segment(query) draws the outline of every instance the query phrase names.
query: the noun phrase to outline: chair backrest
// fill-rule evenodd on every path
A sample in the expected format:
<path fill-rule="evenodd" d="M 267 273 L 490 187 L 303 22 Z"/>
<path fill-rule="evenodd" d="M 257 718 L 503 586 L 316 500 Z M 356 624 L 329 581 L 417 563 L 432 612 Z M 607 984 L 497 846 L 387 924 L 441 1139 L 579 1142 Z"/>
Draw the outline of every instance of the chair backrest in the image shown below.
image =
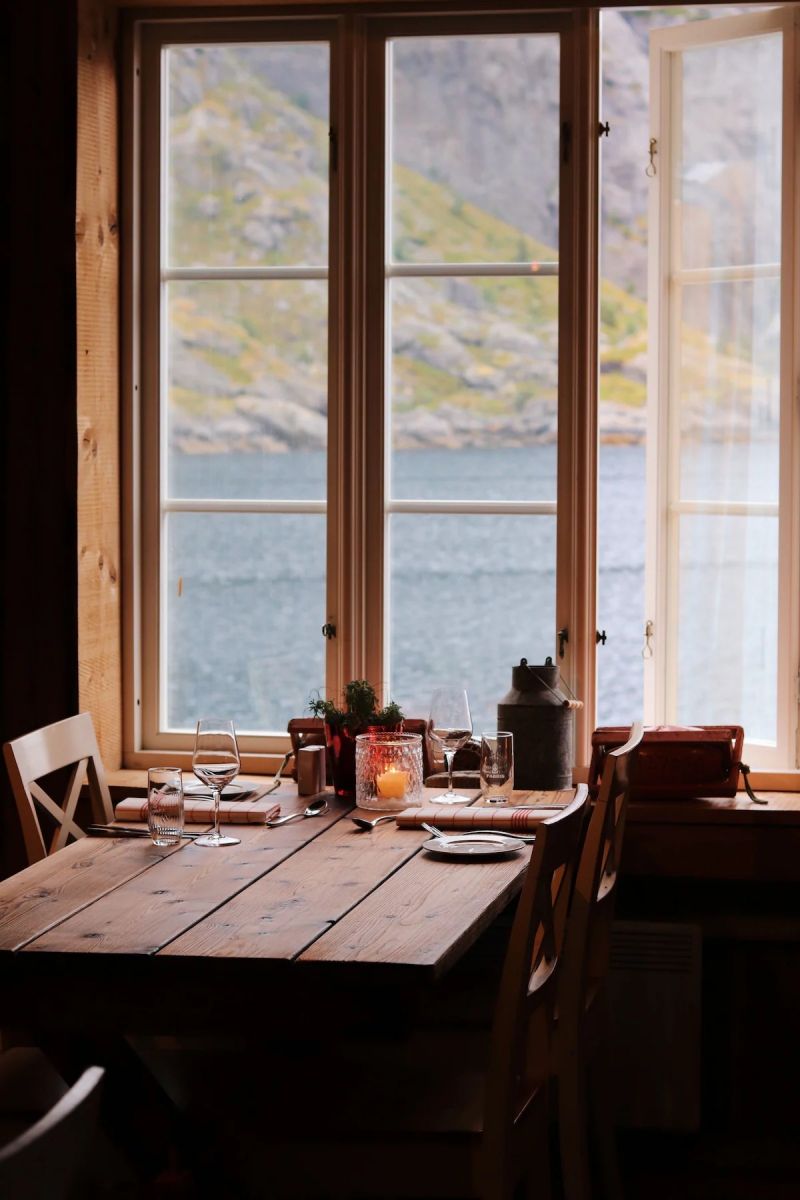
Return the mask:
<path fill-rule="evenodd" d="M 113 809 L 90 713 L 82 713 L 32 732 L 4 745 L 4 755 L 19 815 L 29 863 L 34 863 L 66 845 L 69 839 L 85 836 L 74 819 L 81 787 L 88 780 L 93 820 L 106 823 L 113 820 Z M 66 767 L 72 767 L 61 803 L 56 802 L 37 781 Z M 46 847 L 37 809 L 38 804 L 56 822 L 50 845 Z"/>
<path fill-rule="evenodd" d="M 608 969 L 611 927 L 617 879 L 623 844 L 628 794 L 635 767 L 643 731 L 641 723 L 635 723 L 625 744 L 607 755 L 597 799 L 592 809 L 579 860 L 569 912 L 568 929 L 560 987 L 559 1004 L 560 1021 L 578 1020 L 585 1007 L 588 989 L 593 982 L 603 979 Z"/>
<path fill-rule="evenodd" d="M 61 1200 L 72 1194 L 76 1175 L 88 1148 L 97 1119 L 101 1082 L 104 1075 L 103 1068 L 89 1067 L 68 1092 L 36 1123 L 0 1150 L 0 1196 L 22 1200 Z"/>
<path fill-rule="evenodd" d="M 515 1121 L 530 1092 L 530 1087 L 547 1075 L 554 1022 L 558 979 L 569 905 L 588 797 L 587 785 L 579 785 L 571 806 L 537 826 L 536 839 L 518 903 L 504 963 L 492 1031 L 484 1117 L 484 1142 L 486 1159 L 495 1165 L 508 1162 L 508 1148 Z"/>

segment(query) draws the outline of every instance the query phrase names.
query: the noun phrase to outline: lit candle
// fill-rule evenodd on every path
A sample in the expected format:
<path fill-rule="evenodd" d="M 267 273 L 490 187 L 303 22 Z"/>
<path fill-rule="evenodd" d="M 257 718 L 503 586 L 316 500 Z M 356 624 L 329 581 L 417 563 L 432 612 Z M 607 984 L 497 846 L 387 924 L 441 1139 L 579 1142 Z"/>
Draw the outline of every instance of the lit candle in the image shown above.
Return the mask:
<path fill-rule="evenodd" d="M 378 774 L 376 778 L 376 785 L 378 796 L 385 799 L 404 799 L 410 775 L 407 771 L 399 770 L 390 766 L 387 771 L 382 774 Z"/>

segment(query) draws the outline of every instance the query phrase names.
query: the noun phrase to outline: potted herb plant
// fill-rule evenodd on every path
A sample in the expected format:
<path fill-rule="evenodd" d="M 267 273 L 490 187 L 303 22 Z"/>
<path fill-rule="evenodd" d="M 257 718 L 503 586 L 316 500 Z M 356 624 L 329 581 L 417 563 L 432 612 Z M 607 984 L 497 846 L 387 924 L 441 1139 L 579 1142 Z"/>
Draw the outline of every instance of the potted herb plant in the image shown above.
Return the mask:
<path fill-rule="evenodd" d="M 324 722 L 325 737 L 336 794 L 341 796 L 355 793 L 355 737 L 371 730 L 397 731 L 402 729 L 403 714 L 399 706 L 392 701 L 382 708 L 378 708 L 378 699 L 372 684 L 365 680 L 352 680 L 343 689 L 343 706 L 339 707 L 334 701 L 317 696 L 309 700 L 310 711 Z"/>

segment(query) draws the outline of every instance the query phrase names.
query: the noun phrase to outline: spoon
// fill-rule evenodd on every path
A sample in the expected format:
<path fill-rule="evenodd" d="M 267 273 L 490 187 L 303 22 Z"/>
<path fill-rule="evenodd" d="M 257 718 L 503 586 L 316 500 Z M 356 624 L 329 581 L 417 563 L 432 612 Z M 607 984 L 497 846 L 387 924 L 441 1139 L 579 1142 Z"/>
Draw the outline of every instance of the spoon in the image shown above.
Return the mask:
<path fill-rule="evenodd" d="M 324 795 L 311 801 L 305 810 L 292 813 L 285 816 L 279 817 L 265 823 L 270 827 L 277 827 L 297 819 L 303 818 L 314 817 L 322 814 L 327 811 L 328 807 L 327 799 Z"/>
<path fill-rule="evenodd" d="M 369 819 L 357 816 L 351 817 L 352 822 L 361 829 L 366 831 L 370 831 L 378 824 L 384 821 L 395 820 L 395 814 L 393 814 L 383 815 L 373 819 Z"/>

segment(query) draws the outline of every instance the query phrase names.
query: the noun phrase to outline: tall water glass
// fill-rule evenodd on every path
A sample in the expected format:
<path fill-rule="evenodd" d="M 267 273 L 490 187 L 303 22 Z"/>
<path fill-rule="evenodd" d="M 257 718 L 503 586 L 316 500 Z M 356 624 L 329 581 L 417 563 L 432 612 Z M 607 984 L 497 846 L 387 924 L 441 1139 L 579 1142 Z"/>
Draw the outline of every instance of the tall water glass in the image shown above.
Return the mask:
<path fill-rule="evenodd" d="M 497 804 L 506 804 L 510 802 L 513 786 L 513 736 L 511 732 L 499 731 L 493 733 L 489 732 L 481 734 L 480 769 L 480 784 L 483 802 Z"/>
<path fill-rule="evenodd" d="M 148 825 L 153 844 L 160 846 L 176 845 L 181 840 L 184 826 L 184 809 L 182 775 L 181 769 L 174 767 L 157 767 L 147 769 L 147 803 Z"/>

